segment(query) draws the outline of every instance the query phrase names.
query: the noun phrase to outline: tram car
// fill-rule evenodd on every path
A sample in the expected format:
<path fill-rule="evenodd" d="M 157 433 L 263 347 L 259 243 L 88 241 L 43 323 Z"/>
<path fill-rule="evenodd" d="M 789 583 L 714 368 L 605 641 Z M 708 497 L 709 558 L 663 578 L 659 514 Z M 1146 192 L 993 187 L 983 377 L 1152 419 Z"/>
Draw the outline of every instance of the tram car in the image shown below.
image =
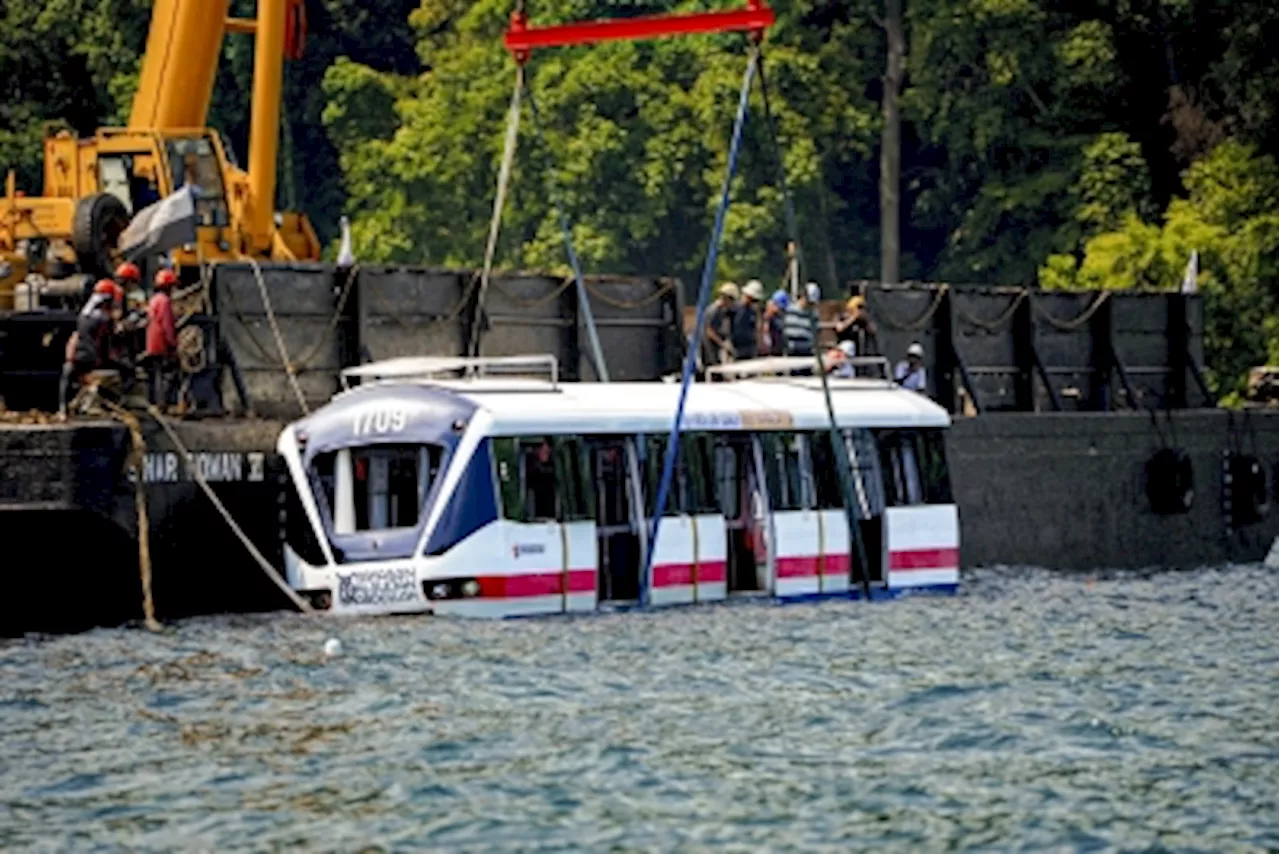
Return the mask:
<path fill-rule="evenodd" d="M 679 433 L 678 463 L 663 516 L 653 539 L 654 505 L 681 386 L 667 382 L 560 382 L 552 356 L 481 359 L 405 358 L 364 365 L 343 371 L 343 389 L 328 404 L 284 429 L 277 443 L 292 482 L 286 506 L 285 578 L 319 610 L 358 614 L 424 613 L 491 618 L 711 603 L 742 597 L 796 598 L 893 596 L 908 592 L 954 592 L 958 584 L 959 517 L 951 493 L 944 444 L 949 415 L 931 400 L 880 377 L 829 380 L 838 433 L 851 463 L 857 532 L 851 531 L 820 377 L 795 375 L 809 360 L 759 360 L 690 387 Z"/>

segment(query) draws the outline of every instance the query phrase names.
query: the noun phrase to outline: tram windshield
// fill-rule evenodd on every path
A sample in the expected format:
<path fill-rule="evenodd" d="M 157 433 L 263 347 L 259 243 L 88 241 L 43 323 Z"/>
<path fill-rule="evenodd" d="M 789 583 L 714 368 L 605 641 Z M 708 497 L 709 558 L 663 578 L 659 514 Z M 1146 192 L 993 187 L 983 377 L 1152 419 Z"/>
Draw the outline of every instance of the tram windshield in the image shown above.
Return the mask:
<path fill-rule="evenodd" d="M 427 498 L 440 470 L 443 450 L 439 445 L 422 444 L 406 445 L 381 444 L 369 446 L 345 448 L 317 455 L 314 461 L 314 473 L 325 504 L 324 511 L 333 533 L 338 536 L 372 532 L 416 529 L 425 514 Z"/>

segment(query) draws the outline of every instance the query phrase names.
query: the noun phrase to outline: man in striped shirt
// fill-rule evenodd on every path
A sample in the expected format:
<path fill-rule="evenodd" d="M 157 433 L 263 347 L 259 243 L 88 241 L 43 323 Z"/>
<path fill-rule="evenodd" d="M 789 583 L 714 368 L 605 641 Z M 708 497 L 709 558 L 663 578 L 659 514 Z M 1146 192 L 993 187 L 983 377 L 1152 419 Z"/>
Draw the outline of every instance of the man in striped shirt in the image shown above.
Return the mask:
<path fill-rule="evenodd" d="M 816 304 L 820 298 L 820 291 L 816 283 L 810 282 L 795 302 L 787 307 L 783 323 L 783 331 L 787 356 L 812 356 L 814 352 L 814 327 L 816 323 Z"/>

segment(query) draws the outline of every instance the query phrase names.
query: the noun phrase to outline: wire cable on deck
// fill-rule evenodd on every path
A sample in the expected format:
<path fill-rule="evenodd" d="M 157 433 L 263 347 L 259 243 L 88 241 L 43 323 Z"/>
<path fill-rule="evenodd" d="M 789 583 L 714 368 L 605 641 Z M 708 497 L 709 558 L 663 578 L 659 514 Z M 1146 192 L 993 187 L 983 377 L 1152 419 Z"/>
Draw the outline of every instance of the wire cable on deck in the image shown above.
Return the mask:
<path fill-rule="evenodd" d="M 678 439 L 688 392 L 704 329 L 705 314 L 717 263 L 719 247 L 731 193 L 732 181 L 736 170 L 743 129 L 747 115 L 750 90 L 759 60 L 759 49 L 752 46 L 744 76 L 727 161 L 727 166 L 702 274 L 697 304 L 695 327 L 689 341 L 684 363 L 680 395 L 665 451 L 662 475 L 655 505 L 653 522 L 647 551 L 645 570 L 640 579 L 640 605 L 648 605 L 650 580 L 661 522 L 670 488 L 679 445 Z"/>
<path fill-rule="evenodd" d="M 509 111 L 496 192 L 482 271 L 470 344 L 471 356 L 480 357 L 484 318 L 483 308 L 487 294 L 500 227 L 502 214 L 517 147 L 521 98 L 524 86 L 524 65 L 517 64 L 515 81 Z"/>
<path fill-rule="evenodd" d="M 256 260 L 251 256 L 246 256 L 253 270 L 267 317 L 276 342 L 285 371 L 303 414 L 309 416 L 310 410 L 297 379 L 296 369 L 289 357 L 270 299 L 260 268 Z"/>

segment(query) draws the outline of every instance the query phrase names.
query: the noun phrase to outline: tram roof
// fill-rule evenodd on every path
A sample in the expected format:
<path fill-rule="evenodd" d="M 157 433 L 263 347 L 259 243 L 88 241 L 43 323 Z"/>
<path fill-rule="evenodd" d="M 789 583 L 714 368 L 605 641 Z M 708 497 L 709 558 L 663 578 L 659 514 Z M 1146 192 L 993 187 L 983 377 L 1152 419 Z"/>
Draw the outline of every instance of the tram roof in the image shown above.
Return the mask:
<path fill-rule="evenodd" d="M 671 426 L 680 395 L 680 384 L 659 382 L 573 383 L 548 384 L 531 380 L 434 380 L 424 383 L 452 392 L 490 414 L 496 432 L 511 434 L 618 432 L 666 432 Z M 692 384 L 685 406 L 685 430 L 822 429 L 829 424 L 819 378 L 795 378 Z M 951 422 L 945 410 L 926 397 L 881 381 L 834 379 L 829 382 L 838 424 L 847 427 L 947 427 Z"/>

